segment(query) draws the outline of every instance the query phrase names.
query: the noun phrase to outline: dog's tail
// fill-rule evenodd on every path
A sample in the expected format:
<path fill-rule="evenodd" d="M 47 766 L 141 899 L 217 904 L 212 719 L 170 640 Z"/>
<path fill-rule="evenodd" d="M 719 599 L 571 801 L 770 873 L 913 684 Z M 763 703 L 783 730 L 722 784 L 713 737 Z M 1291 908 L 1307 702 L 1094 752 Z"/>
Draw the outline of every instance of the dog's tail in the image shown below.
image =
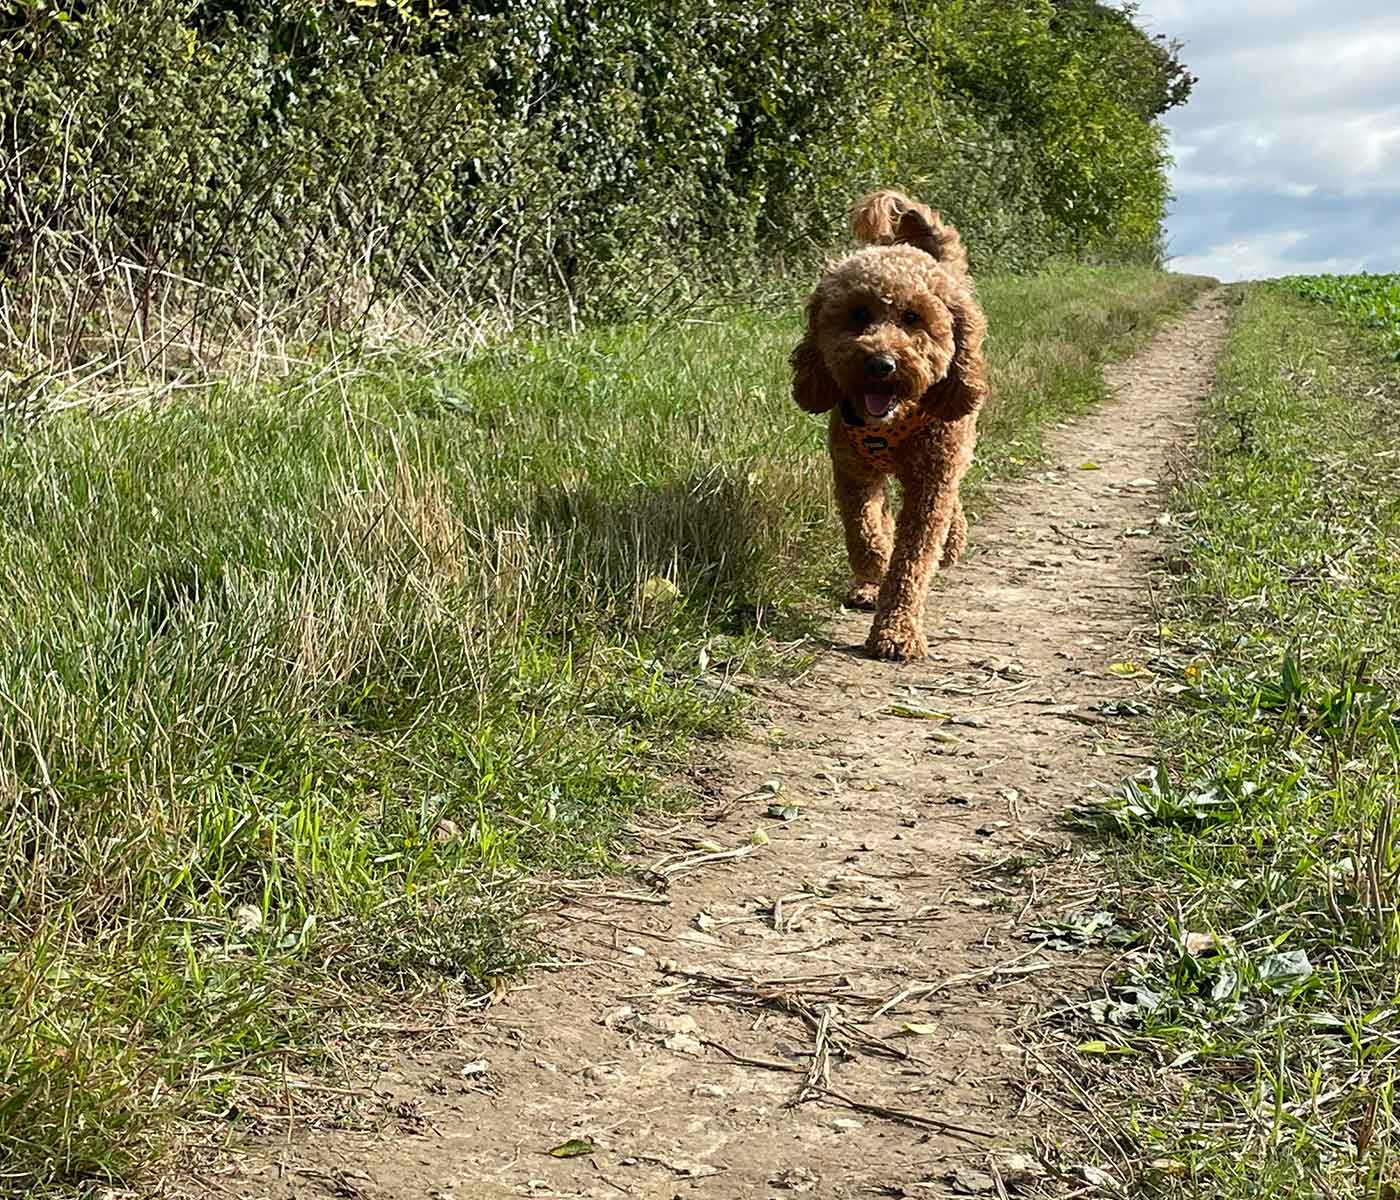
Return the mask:
<path fill-rule="evenodd" d="M 965 277 L 968 272 L 967 253 L 958 232 L 952 225 L 945 223 L 939 213 L 895 190 L 878 190 L 863 196 L 851 211 L 851 227 L 856 239 L 868 245 L 909 244 L 927 253 L 957 275 Z"/>

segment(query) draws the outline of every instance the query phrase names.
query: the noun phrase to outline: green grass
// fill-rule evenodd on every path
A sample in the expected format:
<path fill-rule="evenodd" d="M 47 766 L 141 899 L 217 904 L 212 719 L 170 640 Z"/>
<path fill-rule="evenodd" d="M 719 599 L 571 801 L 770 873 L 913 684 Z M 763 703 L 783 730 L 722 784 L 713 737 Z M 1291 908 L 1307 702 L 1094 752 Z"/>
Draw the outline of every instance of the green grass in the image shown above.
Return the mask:
<path fill-rule="evenodd" d="M 1177 496 L 1187 566 L 1162 601 L 1162 715 L 1158 724 L 1170 767 L 1132 781 L 1092 819 L 1119 840 L 1104 857 L 1122 871 L 1115 910 L 1140 939 L 1109 998 L 1094 1008 L 1099 1053 L 1081 1057 L 1119 1146 L 1107 1151 L 1132 1194 L 1175 1197 L 1394 1197 L 1400 1187 L 1394 1084 L 1400 1049 L 1400 854 L 1395 817 L 1400 771 L 1400 447 L 1394 412 L 1400 376 L 1362 329 L 1299 297 L 1293 281 L 1243 290 L 1214 393 L 1208 402 L 1195 469 Z"/>
<path fill-rule="evenodd" d="M 603 868 L 630 813 L 660 797 L 660 781 L 696 744 L 735 727 L 737 705 L 699 680 L 723 671 L 776 669 L 779 639 L 813 630 L 831 608 L 837 549 L 821 425 L 790 404 L 785 359 L 798 331 L 795 306 L 655 327 L 632 325 L 435 364 L 413 357 L 321 369 L 277 388 L 230 382 L 208 395 L 0 428 L 0 875 L 0 1190 L 34 1196 L 149 1178 L 175 1117 L 225 1108 L 238 1079 L 308 1055 L 376 997 L 478 991 L 522 968 L 533 952 L 520 923 L 534 877 Z M 1036 460 L 1039 425 L 1081 409 L 1100 395 L 1099 358 L 1127 347 L 1204 283 L 1135 269 L 986 281 L 996 393 L 979 472 L 1006 474 Z"/>
<path fill-rule="evenodd" d="M 1400 362 L 1400 274 L 1362 274 L 1350 276 L 1291 277 L 1279 282 L 1304 298 L 1331 306 L 1347 321 L 1373 331 L 1384 349 L 1396 360 Z"/>

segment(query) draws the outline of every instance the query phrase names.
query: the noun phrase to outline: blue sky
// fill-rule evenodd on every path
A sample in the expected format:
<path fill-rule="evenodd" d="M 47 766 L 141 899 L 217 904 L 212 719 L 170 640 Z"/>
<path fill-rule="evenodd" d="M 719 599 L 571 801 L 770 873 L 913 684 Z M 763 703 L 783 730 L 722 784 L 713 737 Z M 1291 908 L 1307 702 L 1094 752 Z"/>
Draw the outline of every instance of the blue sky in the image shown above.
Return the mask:
<path fill-rule="evenodd" d="M 1172 140 L 1174 204 L 1167 225 L 1172 268 L 1231 280 L 1317 272 L 1400 271 L 1400 0 L 1142 0 L 1139 23 L 1187 42 L 1181 56 L 1199 79 L 1188 105 L 1165 116 Z"/>

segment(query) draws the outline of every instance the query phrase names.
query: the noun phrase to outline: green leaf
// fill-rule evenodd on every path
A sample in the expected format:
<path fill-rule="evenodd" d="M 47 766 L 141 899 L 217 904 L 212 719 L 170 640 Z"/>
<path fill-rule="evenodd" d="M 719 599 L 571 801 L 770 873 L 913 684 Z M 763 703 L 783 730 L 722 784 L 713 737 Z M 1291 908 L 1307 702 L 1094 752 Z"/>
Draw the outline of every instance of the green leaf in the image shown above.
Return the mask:
<path fill-rule="evenodd" d="M 951 719 L 951 714 L 923 706 L 901 702 L 896 702 L 887 706 L 886 712 L 892 715 L 913 719 L 940 721 L 946 721 Z"/>
<path fill-rule="evenodd" d="M 1289 992 L 1313 976 L 1314 970 L 1305 949 L 1270 954 L 1258 962 L 1259 979 L 1276 992 Z"/>
<path fill-rule="evenodd" d="M 1132 1047 L 1117 1045 L 1101 1040 L 1090 1040 L 1076 1045 L 1079 1051 L 1086 1054 L 1101 1055 L 1131 1055 L 1137 1052 Z"/>
<path fill-rule="evenodd" d="M 592 1154 L 596 1152 L 595 1144 L 583 1139 L 570 1139 L 548 1150 L 549 1155 L 558 1158 L 573 1158 Z"/>

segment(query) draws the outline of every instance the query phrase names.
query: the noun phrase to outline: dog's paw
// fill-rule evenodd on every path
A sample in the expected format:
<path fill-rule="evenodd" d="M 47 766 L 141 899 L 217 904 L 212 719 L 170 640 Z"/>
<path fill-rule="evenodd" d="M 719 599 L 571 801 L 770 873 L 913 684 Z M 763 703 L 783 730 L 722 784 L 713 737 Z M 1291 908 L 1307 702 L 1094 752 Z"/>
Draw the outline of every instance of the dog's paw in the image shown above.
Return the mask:
<path fill-rule="evenodd" d="M 873 657 L 881 660 L 900 662 L 926 658 L 928 651 L 926 639 L 919 628 L 901 623 L 884 626 L 876 625 L 871 631 L 866 644 L 867 652 Z"/>
<path fill-rule="evenodd" d="M 854 582 L 848 591 L 845 601 L 846 607 L 857 610 L 868 611 L 873 611 L 877 606 L 880 587 L 879 583 L 869 582 Z"/>

